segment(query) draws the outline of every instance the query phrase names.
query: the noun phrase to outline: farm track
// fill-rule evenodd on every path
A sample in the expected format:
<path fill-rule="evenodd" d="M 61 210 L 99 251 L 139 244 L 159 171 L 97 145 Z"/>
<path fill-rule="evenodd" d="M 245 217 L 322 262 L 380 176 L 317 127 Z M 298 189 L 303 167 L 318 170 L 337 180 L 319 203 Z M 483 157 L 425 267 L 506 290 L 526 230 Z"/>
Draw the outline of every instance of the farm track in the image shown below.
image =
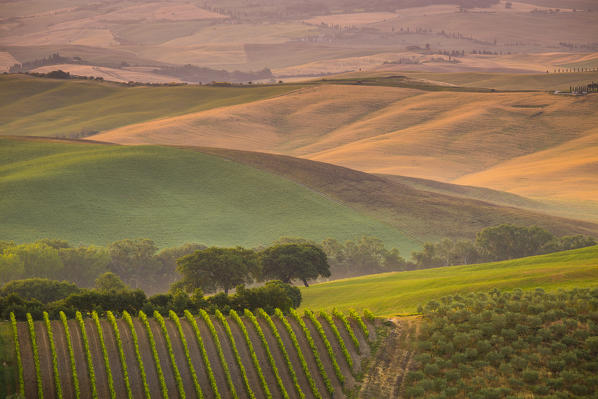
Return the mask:
<path fill-rule="evenodd" d="M 354 375 L 349 369 L 335 337 L 324 319 L 319 317 L 345 379 L 344 388 L 339 382 L 322 339 L 309 319 L 303 318 L 321 356 L 321 361 L 334 389 L 334 395 L 329 394 L 303 330 L 293 317 L 287 316 L 287 320 L 296 337 L 310 374 L 322 399 L 344 398 L 347 391 L 356 387 Z M 116 319 L 125 357 L 133 398 L 145 399 L 145 393 L 130 327 L 123 319 Z M 75 398 L 70 359 L 64 327 L 61 321 L 51 321 L 57 357 L 57 365 L 64 398 Z M 99 398 L 110 398 L 108 379 L 96 324 L 89 318 L 84 320 Z M 147 331 L 141 320 L 134 318 L 133 323 L 151 397 L 156 399 L 163 398 Z M 44 398 L 56 398 L 56 393 L 48 335 L 44 322 L 36 321 L 35 326 Z M 69 320 L 68 324 L 82 399 L 92 397 L 86 354 L 80 326 L 77 320 Z M 193 328 L 186 319 L 180 319 L 181 326 L 204 398 L 215 399 L 207 372 Z M 116 337 L 108 320 L 100 319 L 101 326 L 117 398 L 127 397 Z M 232 397 L 214 341 L 206 323 L 199 317 L 195 317 L 213 372 L 221 399 L 228 399 Z M 257 399 L 265 397 L 256 368 L 253 362 L 242 331 L 234 320 L 227 318 L 242 364 L 245 369 L 251 390 Z M 158 322 L 152 317 L 149 321 L 160 363 L 168 390 L 168 398 L 179 398 L 178 391 L 165 336 Z M 220 320 L 210 315 L 214 326 L 239 399 L 249 399 L 240 368 L 231 346 L 230 340 Z M 314 399 L 314 394 L 288 330 L 278 316 L 272 317 L 297 378 L 298 383 L 306 399 Z M 166 329 L 170 338 L 176 364 L 182 379 L 184 391 L 187 398 L 197 397 L 178 329 L 172 320 L 165 319 Z M 295 399 L 299 397 L 284 356 L 268 323 L 260 316 L 258 320 L 289 398 Z M 26 398 L 38 398 L 32 348 L 27 323 L 18 323 L 17 327 L 19 335 L 24 372 Z M 273 399 L 282 397 L 266 353 L 253 325 L 249 320 L 242 318 Z M 358 355 L 341 321 L 334 321 L 352 357 L 356 371 L 360 367 L 362 360 L 370 351 L 368 341 L 356 322 L 351 321 L 351 326 L 360 343 L 363 355 Z M 397 395 L 402 381 L 402 374 L 384 375 L 386 385 L 394 385 Z M 406 367 L 410 357 L 403 357 L 384 366 L 390 367 Z M 368 382 L 379 384 L 380 376 L 368 375 Z M 373 332 L 375 327 L 368 322 L 368 328 Z M 389 343 L 384 343 L 384 349 L 389 351 Z M 384 360 L 376 358 L 377 364 Z"/>

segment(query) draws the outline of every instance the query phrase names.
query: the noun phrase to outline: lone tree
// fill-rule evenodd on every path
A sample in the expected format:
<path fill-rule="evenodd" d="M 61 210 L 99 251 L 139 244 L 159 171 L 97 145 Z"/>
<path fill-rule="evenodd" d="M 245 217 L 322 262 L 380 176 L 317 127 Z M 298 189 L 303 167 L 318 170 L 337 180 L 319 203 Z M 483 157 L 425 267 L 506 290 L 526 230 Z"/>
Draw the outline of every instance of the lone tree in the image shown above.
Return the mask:
<path fill-rule="evenodd" d="M 262 273 L 265 278 L 273 278 L 278 279 L 285 283 L 290 284 L 293 279 L 299 279 L 308 287 L 307 279 L 314 279 L 320 276 L 326 277 L 330 276 L 330 267 L 327 260 L 327 257 L 323 250 L 317 246 L 310 244 L 281 244 L 265 249 L 261 254 Z"/>
<path fill-rule="evenodd" d="M 177 260 L 178 265 L 177 269 L 183 276 L 182 280 L 176 283 L 175 286 L 183 289 L 188 292 L 192 292 L 199 287 L 205 292 L 213 292 L 219 289 L 223 289 L 226 295 L 230 289 L 249 281 L 258 276 L 258 266 L 256 252 L 239 247 L 235 248 L 222 248 L 212 247 L 203 250 L 199 250 L 189 255 L 182 257 Z"/>

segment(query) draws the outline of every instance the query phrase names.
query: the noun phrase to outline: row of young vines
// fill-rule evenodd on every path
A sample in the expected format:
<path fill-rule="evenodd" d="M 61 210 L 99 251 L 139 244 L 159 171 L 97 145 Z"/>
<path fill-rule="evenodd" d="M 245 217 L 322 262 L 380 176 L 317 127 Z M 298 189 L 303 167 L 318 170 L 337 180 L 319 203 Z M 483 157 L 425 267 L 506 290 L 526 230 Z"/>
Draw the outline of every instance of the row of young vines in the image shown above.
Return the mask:
<path fill-rule="evenodd" d="M 103 396 L 106 391 L 110 398 L 125 397 L 131 399 L 135 396 L 131 381 L 130 368 L 134 361 L 136 387 L 143 388 L 143 397 L 151 399 L 152 393 L 143 359 L 139 333 L 143 330 L 144 346 L 149 343 L 161 396 L 165 399 L 170 397 L 163 366 L 169 369 L 168 375 L 174 379 L 177 397 L 185 399 L 187 394 L 203 399 L 204 395 L 199 376 L 201 372 L 210 384 L 210 397 L 221 399 L 215 374 L 222 372 L 229 396 L 238 399 L 237 388 L 242 384 L 245 398 L 254 399 L 260 396 L 269 399 L 275 397 L 290 398 L 283 376 L 291 382 L 295 397 L 302 399 L 306 398 L 306 387 L 313 398 L 335 397 L 335 389 L 326 371 L 318 346 L 323 344 L 328 355 L 326 360 L 333 369 L 339 383 L 342 387 L 346 378 L 338 364 L 331 338 L 352 371 L 353 360 L 334 321 L 336 318 L 344 327 L 358 354 L 361 349 L 350 320 L 354 320 L 366 339 L 370 336 L 368 327 L 356 312 L 351 311 L 348 317 L 335 309 L 331 314 L 320 312 L 319 317 L 309 310 L 302 316 L 293 309 L 287 317 L 277 308 L 275 314 L 279 327 L 268 313 L 259 308 L 257 313 L 262 322 L 250 311 L 246 309 L 243 318 L 233 310 L 227 317 L 217 310 L 215 316 L 222 334 L 227 337 L 227 352 L 232 355 L 235 365 L 230 364 L 224 352 L 219 333 L 209 314 L 203 310 L 196 316 L 185 310 L 185 317 L 188 327 L 184 327 L 176 312 L 170 311 L 168 315 L 170 326 L 159 312 L 154 312 L 152 322 L 142 310 L 137 323 L 127 311 L 122 312 L 122 323 L 110 312 L 106 313 L 106 328 L 96 312 L 90 313 L 91 319 L 87 325 L 83 315 L 78 311 L 72 326 L 63 312 L 59 314 L 63 332 L 70 367 L 67 371 L 60 366 L 55 337 L 56 331 L 47 313 L 44 314 L 45 335 L 48 339 L 47 348 L 42 348 L 42 353 L 51 356 L 53 389 L 44 386 L 41 369 L 39 339 L 36 335 L 36 325 L 31 316 L 27 314 L 27 324 L 36 379 L 37 397 L 42 398 L 50 391 L 53 397 L 62 399 L 64 395 L 62 383 L 70 379 L 70 387 L 66 392 L 78 399 L 82 396 L 78 372 L 86 374 L 85 395 L 96 399 Z M 11 322 L 18 366 L 18 394 L 25 395 L 25 386 L 21 345 L 26 344 L 19 340 L 19 328 L 15 317 L 11 313 Z M 210 335 L 210 346 L 215 348 L 220 367 L 215 371 L 210 361 L 204 336 L 197 322 L 202 321 Z M 195 363 L 184 328 L 190 328 L 195 336 L 194 346 L 201 356 L 203 365 Z M 185 391 L 185 384 L 179 368 L 183 365 L 193 387 L 191 391 Z M 178 365 L 172 338 L 178 333 L 177 349 L 182 349 L 179 355 L 186 361 Z M 304 387 L 300 382 L 291 355 L 301 368 L 303 380 L 309 384 Z M 260 386 L 251 386 L 248 366 L 258 378 Z M 235 324 L 243 339 L 237 343 L 229 322 Z M 270 346 L 274 341 L 283 364 L 278 364 Z M 307 324 L 311 324 L 322 342 L 317 345 Z M 156 340 L 167 353 L 167 359 L 160 359 Z M 234 367 L 241 382 L 235 385 L 230 367 Z M 102 367 L 100 377 L 95 375 L 94 356 L 99 356 L 95 364 Z M 310 357 L 317 370 L 311 370 L 306 357 L 306 353 L 311 353 Z M 251 363 L 244 364 L 240 349 L 251 358 Z M 256 336 L 261 345 L 259 357 L 252 336 Z M 101 377 L 104 391 L 100 393 L 95 380 Z M 304 353 L 300 340 L 309 344 L 309 351 Z M 77 339 L 75 347 L 70 333 L 74 327 Z M 326 389 L 319 392 L 316 375 Z M 324 321 L 332 335 L 328 336 L 320 320 Z M 115 388 L 115 380 L 123 381 L 119 387 Z M 274 377 L 271 382 L 267 379 L 265 366 L 270 377 Z M 113 359 L 109 348 L 116 348 Z M 266 364 L 260 361 L 260 356 L 265 356 Z M 135 360 L 127 359 L 133 352 Z M 123 384 L 126 392 L 119 392 Z M 90 348 L 91 339 L 95 345 Z M 155 322 L 159 328 L 151 326 Z M 281 336 L 283 329 L 285 338 Z"/>

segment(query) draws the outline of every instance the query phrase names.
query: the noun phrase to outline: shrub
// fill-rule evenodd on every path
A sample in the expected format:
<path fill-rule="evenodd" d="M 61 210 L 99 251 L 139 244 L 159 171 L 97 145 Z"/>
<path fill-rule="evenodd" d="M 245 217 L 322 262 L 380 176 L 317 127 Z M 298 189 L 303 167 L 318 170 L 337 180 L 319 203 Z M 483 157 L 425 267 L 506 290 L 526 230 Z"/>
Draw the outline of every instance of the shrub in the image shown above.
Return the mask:
<path fill-rule="evenodd" d="M 165 322 L 162 316 L 158 311 L 154 311 L 154 318 L 160 326 L 163 336 L 165 340 L 171 363 L 172 370 L 174 375 L 177 387 L 178 392 L 181 399 L 185 399 L 186 397 L 185 393 L 182 379 L 176 363 L 176 360 L 169 334 L 168 333 Z"/>
<path fill-rule="evenodd" d="M 348 365 L 352 370 L 353 364 L 352 359 L 347 349 L 343 339 L 340 334 L 332 318 L 329 314 L 322 311 L 319 315 L 324 318 L 327 322 L 338 342 L 342 352 Z"/>
<path fill-rule="evenodd" d="M 200 350 L 202 357 L 203 362 L 209 378 L 211 388 L 214 395 L 216 399 L 221 399 L 209 358 L 206 351 L 200 331 L 194 316 L 187 310 L 185 310 L 184 313 L 187 320 L 190 324 L 195 334 L 196 340 Z"/>
<path fill-rule="evenodd" d="M 113 377 L 109 361 L 109 357 L 105 343 L 102 329 L 100 321 L 97 312 L 93 311 L 92 314 L 92 318 L 95 324 L 102 352 L 104 362 L 105 370 L 107 377 L 109 390 L 111 399 L 116 399 L 116 393 L 114 387 Z"/>
<path fill-rule="evenodd" d="M 250 321 L 253 325 L 259 337 L 262 344 L 263 348 L 266 353 L 269 362 L 279 388 L 281 394 L 284 399 L 289 399 L 289 396 L 285 388 L 276 365 L 273 357 L 270 350 L 269 345 L 266 339 L 257 319 L 252 312 L 245 308 L 244 314 Z"/>
<path fill-rule="evenodd" d="M 35 327 L 33 320 L 30 314 L 28 312 L 26 316 L 29 330 L 32 347 L 36 377 L 38 393 L 38 398 L 43 399 L 43 388 L 40 367 L 39 352 L 36 340 Z"/>
<path fill-rule="evenodd" d="M 330 359 L 337 378 L 341 384 L 344 384 L 344 376 L 341 371 L 335 356 L 334 352 L 330 343 L 321 324 L 314 314 L 314 313 L 308 310 L 305 310 L 304 314 L 308 317 L 316 329 L 327 350 Z"/>
<path fill-rule="evenodd" d="M 229 387 L 229 391 L 234 399 L 239 399 L 233 382 L 230 373 L 226 359 L 222 350 L 221 344 L 216 330 L 208 314 L 205 310 L 201 309 L 200 311 L 200 315 L 204 321 L 208 328 L 212 336 L 213 341 L 216 347 L 220 361 L 224 371 L 226 380 Z"/>
<path fill-rule="evenodd" d="M 276 316 L 280 319 L 287 332 L 296 351 L 301 365 L 305 375 L 307 379 L 313 394 L 315 398 L 321 399 L 321 396 L 318 390 L 310 372 L 306 361 L 303 355 L 302 350 L 299 344 L 296 336 L 290 324 L 280 309 L 277 308 L 275 311 Z"/>
<path fill-rule="evenodd" d="M 52 362 L 54 381 L 55 385 L 56 395 L 59 399 L 63 397 L 61 383 L 58 368 L 58 364 L 56 351 L 53 334 L 51 323 L 47 312 L 44 312 L 43 315 L 46 328 L 48 336 L 49 344 L 52 358 Z"/>
<path fill-rule="evenodd" d="M 320 374 L 323 380 L 327 390 L 332 398 L 334 395 L 334 389 L 326 372 L 320 358 L 318 349 L 309 330 L 306 325 L 304 321 L 294 309 L 290 309 L 290 315 L 294 318 L 301 328 L 307 340 L 313 355 Z"/>
<path fill-rule="evenodd" d="M 60 311 L 60 317 L 64 327 L 66 339 L 70 360 L 72 376 L 73 386 L 76 398 L 78 399 L 80 396 L 80 391 L 79 384 L 74 353 L 72 345 L 70 332 L 67 318 L 64 312 Z"/>
<path fill-rule="evenodd" d="M 138 337 L 134 326 L 133 321 L 130 315 L 127 311 L 124 311 L 122 315 L 125 321 L 129 327 L 133 341 L 134 347 L 135 352 L 141 378 L 143 383 L 144 391 L 146 399 L 151 399 L 151 395 L 150 393 L 145 370 L 142 358 L 140 352 L 138 341 Z M 160 373 L 158 374 L 160 381 L 161 387 L 165 387 L 164 378 L 161 374 L 161 369 L 158 361 L 156 364 L 156 369 L 160 368 Z M 155 342 L 152 346 L 153 338 L 150 340 L 150 344 L 152 347 L 152 353 L 155 361 L 157 357 L 157 353 L 155 347 Z M 140 317 L 143 322 L 143 317 L 146 314 L 140 313 Z M 164 398 L 168 398 L 167 393 Z"/>
<path fill-rule="evenodd" d="M 358 353 L 360 353 L 360 345 L 358 340 L 349 321 L 344 314 L 336 309 L 333 309 L 333 315 L 340 320 L 341 320 L 346 330 L 350 337 L 357 352 Z"/>
<path fill-rule="evenodd" d="M 234 310 L 231 310 L 230 315 L 233 319 L 238 325 L 242 332 L 249 351 L 254 366 L 258 375 L 264 394 L 267 399 L 272 399 L 271 393 L 269 389 L 259 362 L 252 343 L 245 326 L 242 320 Z"/>
<path fill-rule="evenodd" d="M 113 332 L 115 336 L 117 347 L 119 354 L 120 361 L 123 374 L 123 378 L 125 385 L 128 399 L 132 399 L 133 397 L 129 379 L 127 365 L 123 348 L 123 346 L 116 319 L 111 311 L 107 311 L 106 314 L 108 320 L 112 327 Z"/>
<path fill-rule="evenodd" d="M 95 374 L 92 358 L 89 346 L 89 343 L 85 327 L 85 324 L 83 319 L 81 313 L 77 311 L 76 314 L 76 318 L 79 324 L 81 332 L 81 336 L 83 341 L 87 364 L 91 390 L 92 398 L 97 399 L 98 395 L 97 392 Z"/>
<path fill-rule="evenodd" d="M 18 334 L 18 329 L 16 319 L 14 313 L 10 312 L 10 317 L 13 335 L 18 371 L 19 395 L 24 396 L 25 395 L 24 384 L 23 367 Z"/>
<path fill-rule="evenodd" d="M 175 324 L 177 328 L 181 341 L 189 369 L 197 396 L 199 399 L 203 399 L 204 395 L 199 383 L 198 379 L 189 350 L 188 346 L 178 315 L 174 311 L 170 310 L 169 313 L 169 317 Z"/>
<path fill-rule="evenodd" d="M 243 364 L 239 353 L 231 330 L 227 320 L 226 319 L 219 310 L 216 310 L 215 314 L 221 323 L 226 333 L 230 343 L 236 361 L 240 370 L 246 392 L 250 398 L 255 399 L 255 396 L 251 388 L 246 372 L 245 368 Z"/>

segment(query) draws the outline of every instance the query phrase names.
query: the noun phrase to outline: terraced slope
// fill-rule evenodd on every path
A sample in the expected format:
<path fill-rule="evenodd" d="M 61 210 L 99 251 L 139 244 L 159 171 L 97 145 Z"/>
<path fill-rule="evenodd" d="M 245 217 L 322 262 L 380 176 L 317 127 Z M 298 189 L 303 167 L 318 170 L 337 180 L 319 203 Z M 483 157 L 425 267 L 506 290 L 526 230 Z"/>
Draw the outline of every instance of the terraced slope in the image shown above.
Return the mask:
<path fill-rule="evenodd" d="M 598 246 L 507 261 L 474 265 L 447 267 L 404 272 L 388 273 L 340 280 L 312 285 L 307 289 L 302 290 L 304 306 L 311 309 L 330 309 L 334 307 L 341 309 L 370 309 L 377 315 L 395 315 L 415 312 L 418 305 L 447 295 L 500 288 L 509 289 L 518 288 L 522 289 L 540 287 L 549 290 L 574 288 L 595 287 L 598 283 Z"/>
<path fill-rule="evenodd" d="M 126 313 L 124 319 L 68 320 L 68 333 L 60 321 L 45 322 L 15 322 L 23 375 L 27 381 L 23 389 L 25 398 L 37 398 L 39 389 L 45 398 L 72 397 L 77 389 L 81 398 L 91 398 L 95 389 L 98 397 L 156 397 L 246 398 L 285 397 L 284 391 L 289 398 L 342 398 L 360 382 L 354 377 L 367 370 L 362 368 L 363 361 L 375 355 L 369 345 L 377 339 L 376 332 L 381 326 L 369 320 L 362 321 L 369 336 L 359 326 L 356 315 L 348 319 L 347 327 L 340 321 L 341 313 L 335 316 L 323 315 L 315 317 L 282 315 L 269 316 L 257 311 L 255 315 L 247 311 L 243 317 L 203 316 L 188 315 L 180 318 L 171 312 L 169 319 L 156 313 L 154 319 L 139 318 L 130 319 Z M 347 361 L 339 350 L 333 353 L 315 352 L 308 343 L 310 339 L 316 348 L 328 344 L 347 348 L 353 367 L 343 367 L 342 383 L 337 375 L 328 373 L 333 364 Z M 7 336 L 2 347 L 11 363 L 17 363 L 14 337 Z M 19 371 L 14 370 L 6 377 L 12 392 L 18 392 Z M 35 372 L 34 351 L 39 352 L 39 378 L 29 379 Z M 361 349 L 357 351 L 353 346 L 349 335 L 357 337 Z M 322 335 L 314 331 L 316 325 L 324 326 Z M 340 341 L 331 329 L 333 325 L 340 333 Z M 74 363 L 69 362 L 66 354 L 72 351 Z M 35 344 L 31 338 L 30 325 L 35 332 Z M 274 373 L 280 376 L 281 385 L 277 385 Z M 262 384 L 258 376 L 260 373 L 266 376 Z M 335 382 L 328 387 L 325 383 L 326 379 Z M 323 367 L 317 367 L 316 354 Z M 126 372 L 120 359 L 125 359 Z M 271 395 L 264 394 L 264 385 Z M 203 359 L 199 354 L 205 349 L 205 355 Z M 130 384 L 130 396 L 125 385 Z M 91 364 L 95 373 L 89 373 Z M 298 319 L 306 328 L 299 326 Z"/>
<path fill-rule="evenodd" d="M 378 236 L 387 243 L 408 252 L 418 244 L 396 228 L 367 216 L 287 179 L 215 156 L 173 148 L 143 146 L 134 147 L 2 138 L 0 142 L 0 213 L 2 217 L 0 240 L 29 241 L 45 237 L 59 237 L 73 242 L 103 244 L 122 238 L 148 237 L 155 240 L 159 246 L 171 246 L 187 242 L 200 242 L 210 245 L 228 246 L 233 245 L 255 246 L 272 242 L 282 236 L 298 236 L 319 240 L 332 236 L 342 240 L 367 235 Z"/>

